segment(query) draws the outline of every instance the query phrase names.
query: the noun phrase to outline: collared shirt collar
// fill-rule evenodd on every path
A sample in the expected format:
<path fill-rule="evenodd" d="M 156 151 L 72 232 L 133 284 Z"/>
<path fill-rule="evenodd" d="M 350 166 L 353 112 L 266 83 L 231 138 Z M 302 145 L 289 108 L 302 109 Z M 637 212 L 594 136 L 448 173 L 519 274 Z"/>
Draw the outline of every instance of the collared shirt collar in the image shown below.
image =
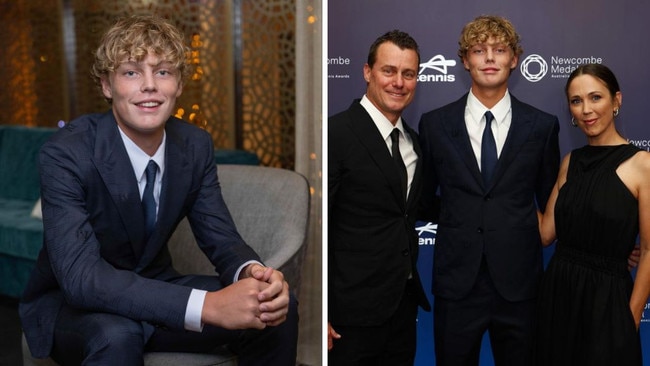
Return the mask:
<path fill-rule="evenodd" d="M 166 131 L 164 132 L 161 144 L 156 152 L 153 156 L 150 156 L 134 143 L 118 126 L 119 131 L 123 141 L 133 168 L 136 179 L 140 182 L 144 178 L 144 174 L 149 160 L 154 160 L 159 168 L 159 172 L 158 177 L 162 177 L 164 173 L 165 163 L 166 135 Z"/>
<path fill-rule="evenodd" d="M 401 116 L 399 117 L 395 126 L 383 115 L 367 97 L 365 94 L 361 99 L 360 103 L 366 110 L 377 127 L 383 139 L 387 140 L 394 128 L 398 128 L 404 137 L 404 138 L 408 138 L 405 132 Z"/>
<path fill-rule="evenodd" d="M 506 117 L 510 110 L 511 106 L 511 98 L 507 89 L 502 99 L 494 106 L 490 109 L 484 106 L 472 92 L 470 88 L 467 100 L 467 107 L 472 118 L 470 119 L 475 123 L 481 123 L 483 116 L 487 110 L 491 111 L 497 124 L 500 125 L 506 120 Z"/>

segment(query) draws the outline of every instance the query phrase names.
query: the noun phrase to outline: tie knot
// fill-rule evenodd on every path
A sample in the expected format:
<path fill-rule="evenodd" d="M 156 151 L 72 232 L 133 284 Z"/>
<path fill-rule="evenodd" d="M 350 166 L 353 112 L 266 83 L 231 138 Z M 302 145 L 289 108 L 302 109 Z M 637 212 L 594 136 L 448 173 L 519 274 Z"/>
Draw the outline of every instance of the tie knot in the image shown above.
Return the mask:
<path fill-rule="evenodd" d="M 486 124 L 487 125 L 489 126 L 494 118 L 494 117 L 491 111 L 490 112 L 489 110 L 485 112 L 485 116 Z"/>
<path fill-rule="evenodd" d="M 392 132 L 391 133 L 391 139 L 393 143 L 394 143 L 398 142 L 399 138 L 400 130 L 398 128 L 394 128 Z"/>
<path fill-rule="evenodd" d="M 149 160 L 149 162 L 147 166 L 145 171 L 147 182 L 153 182 L 153 179 L 154 181 L 158 166 L 154 160 Z"/>

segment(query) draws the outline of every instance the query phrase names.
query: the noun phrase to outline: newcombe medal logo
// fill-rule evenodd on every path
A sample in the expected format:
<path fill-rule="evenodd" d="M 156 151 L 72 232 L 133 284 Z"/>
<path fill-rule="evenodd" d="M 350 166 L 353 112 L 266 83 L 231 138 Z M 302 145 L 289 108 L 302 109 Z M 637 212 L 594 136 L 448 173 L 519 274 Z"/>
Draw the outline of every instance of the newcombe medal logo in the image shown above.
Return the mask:
<path fill-rule="evenodd" d="M 523 60 L 520 66 L 520 70 L 522 74 L 528 81 L 533 82 L 537 82 L 543 78 L 547 74 L 548 70 L 548 65 L 546 61 L 539 55 L 535 54 L 531 54 Z"/>
<path fill-rule="evenodd" d="M 530 82 L 536 83 L 546 77 L 565 79 L 578 67 L 583 64 L 590 63 L 603 63 L 603 57 L 591 55 L 578 57 L 574 56 L 559 56 L 553 55 L 546 59 L 538 54 L 531 54 L 522 61 L 520 67 L 520 71 L 523 77 Z"/>

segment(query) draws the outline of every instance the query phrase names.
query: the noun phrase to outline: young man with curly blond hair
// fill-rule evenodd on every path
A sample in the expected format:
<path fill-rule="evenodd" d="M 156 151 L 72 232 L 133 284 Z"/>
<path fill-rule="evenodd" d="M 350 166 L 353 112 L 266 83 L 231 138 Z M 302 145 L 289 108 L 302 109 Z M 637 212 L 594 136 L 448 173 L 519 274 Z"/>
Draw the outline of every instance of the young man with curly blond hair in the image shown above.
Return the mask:
<path fill-rule="evenodd" d="M 93 72 L 103 95 L 112 107 L 108 112 L 82 116 L 58 131 L 41 149 L 40 162 L 44 241 L 37 263 L 20 303 L 22 325 L 32 354 L 40 358 L 49 356 L 62 365 L 142 365 L 144 351 L 207 352 L 227 343 L 239 356 L 239 364 L 295 365 L 297 334 L 297 308 L 281 272 L 262 266 L 260 258 L 239 236 L 221 195 L 210 134 L 172 116 L 176 100 L 180 95 L 189 71 L 184 37 L 169 21 L 155 16 L 134 16 L 120 20 L 105 34 L 97 51 Z M 172 266 L 167 244 L 179 221 L 188 218 L 198 243 L 216 268 L 216 276 L 180 275 Z"/>
<path fill-rule="evenodd" d="M 497 16 L 479 16 L 464 27 L 459 42 L 459 55 L 471 78 L 471 89 L 459 100 L 423 115 L 419 125 L 420 142 L 423 151 L 424 169 L 423 211 L 429 220 L 438 222 L 433 268 L 435 363 L 440 366 L 477 366 L 483 333 L 488 332 L 496 365 L 531 365 L 535 330 L 536 295 L 543 269 L 541 244 L 537 221 L 537 207 L 544 208 L 556 179 L 559 165 L 558 118 L 517 100 L 508 90 L 508 80 L 522 52 L 520 38 L 509 20 Z"/>

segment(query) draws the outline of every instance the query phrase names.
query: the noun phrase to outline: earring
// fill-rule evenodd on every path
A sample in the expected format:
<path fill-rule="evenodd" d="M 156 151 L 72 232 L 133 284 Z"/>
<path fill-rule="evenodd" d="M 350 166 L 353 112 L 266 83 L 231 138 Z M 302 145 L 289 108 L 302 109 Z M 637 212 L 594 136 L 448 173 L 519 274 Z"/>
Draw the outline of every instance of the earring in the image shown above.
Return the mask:
<path fill-rule="evenodd" d="M 617 117 L 619 113 L 619 109 L 615 109 L 613 113 L 614 117 Z"/>
<path fill-rule="evenodd" d="M 573 116 L 571 119 L 571 124 L 573 127 L 577 127 L 577 124 Z"/>

